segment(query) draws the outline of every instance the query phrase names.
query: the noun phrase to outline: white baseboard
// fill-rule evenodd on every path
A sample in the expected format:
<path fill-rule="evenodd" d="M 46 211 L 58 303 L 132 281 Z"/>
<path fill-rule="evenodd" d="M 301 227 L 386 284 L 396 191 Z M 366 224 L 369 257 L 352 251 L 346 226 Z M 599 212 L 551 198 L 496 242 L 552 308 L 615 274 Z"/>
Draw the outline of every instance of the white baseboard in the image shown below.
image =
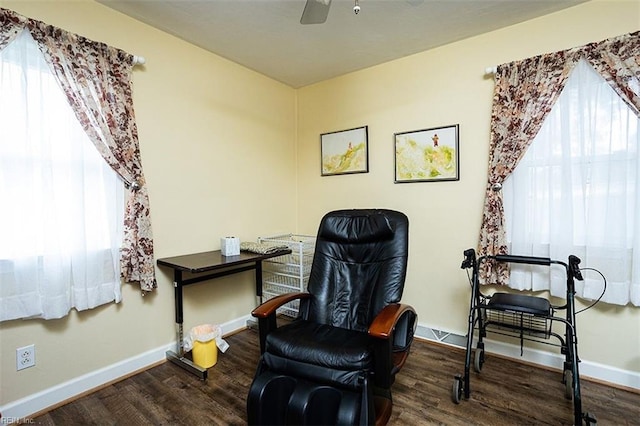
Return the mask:
<path fill-rule="evenodd" d="M 52 387 L 4 405 L 0 407 L 2 415 L 1 424 L 17 423 L 19 421 L 28 422 L 28 417 L 108 383 L 112 382 L 164 360 L 166 351 L 175 349 L 176 341 L 154 349 Z M 533 349 L 523 348 L 523 357 L 520 357 L 520 346 L 488 340 L 484 343 L 487 353 L 492 353 L 515 359 L 521 359 L 538 365 L 561 370 L 563 359 L 561 355 Z M 587 377 L 625 387 L 640 390 L 640 373 L 620 369 L 584 360 L 580 364 L 580 377 Z M 416 333 L 416 337 L 464 348 L 466 344 L 466 338 L 460 335 L 431 328 L 423 324 L 419 324 Z M 244 328 L 251 317 L 247 315 L 221 325 L 224 335 L 228 334 Z"/>
<path fill-rule="evenodd" d="M 521 355 L 520 345 L 506 343 L 484 338 L 486 353 L 491 353 L 518 360 L 522 360 L 534 364 L 562 371 L 564 356 L 559 353 L 553 353 L 524 347 Z M 582 359 L 579 365 L 580 378 L 588 378 L 626 388 L 640 390 L 640 373 L 621 369 Z M 438 330 L 423 324 L 419 324 L 415 333 L 416 337 L 466 349 L 467 337 L 455 333 Z M 461 365 L 461 373 L 464 369 L 464 365 Z M 473 345 L 475 349 L 475 340 Z"/>
<path fill-rule="evenodd" d="M 29 423 L 28 418 L 34 414 L 41 412 L 87 392 L 131 374 L 137 371 L 142 370 L 165 359 L 167 350 L 176 350 L 176 341 L 167 344 L 84 375 L 4 405 L 0 406 L 1 424 L 11 424 L 20 422 Z M 221 325 L 224 335 L 228 334 L 246 327 L 246 322 L 251 316 L 247 315 Z"/>

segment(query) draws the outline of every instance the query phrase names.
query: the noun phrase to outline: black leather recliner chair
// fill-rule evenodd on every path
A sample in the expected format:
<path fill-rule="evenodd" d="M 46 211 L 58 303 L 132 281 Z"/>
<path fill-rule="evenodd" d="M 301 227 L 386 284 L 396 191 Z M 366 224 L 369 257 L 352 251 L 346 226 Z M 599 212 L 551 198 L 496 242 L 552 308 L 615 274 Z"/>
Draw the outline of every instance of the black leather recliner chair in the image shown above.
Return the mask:
<path fill-rule="evenodd" d="M 403 213 L 380 209 L 342 210 L 327 213 L 319 226 L 307 293 L 284 294 L 266 302 L 251 313 L 259 322 L 261 357 L 247 400 L 248 424 L 253 425 L 276 425 L 387 424 L 392 408 L 391 386 L 395 376 L 407 358 L 415 329 L 417 316 L 413 308 L 400 302 L 406 274 L 408 247 L 408 219 Z M 300 300 L 299 318 L 279 328 L 276 323 L 276 311 L 279 306 L 296 299 Z"/>

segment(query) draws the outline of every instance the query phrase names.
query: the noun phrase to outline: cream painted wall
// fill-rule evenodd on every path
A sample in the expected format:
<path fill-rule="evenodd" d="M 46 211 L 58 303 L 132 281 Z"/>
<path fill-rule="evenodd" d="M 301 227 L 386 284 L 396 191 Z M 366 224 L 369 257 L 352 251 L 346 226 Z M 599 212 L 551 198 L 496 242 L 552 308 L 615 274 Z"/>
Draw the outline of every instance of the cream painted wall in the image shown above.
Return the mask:
<path fill-rule="evenodd" d="M 150 194 L 156 258 L 219 249 L 219 237 L 232 234 L 244 240 L 255 240 L 258 236 L 296 231 L 296 155 L 295 90 L 91 1 L 0 1 L 0 6 L 25 15 L 145 57 L 147 64 L 134 70 L 134 98 L 143 164 Z M 0 322 L 0 406 L 120 361 L 168 344 L 175 339 L 172 274 L 167 270 L 157 269 L 158 291 L 143 298 L 135 285 L 123 284 L 123 302 L 58 319 Z M 247 315 L 255 304 L 253 274 L 246 272 L 239 275 L 188 287 L 185 303 L 185 329 L 204 322 L 222 323 Z M 15 348 L 32 343 L 36 345 L 37 367 L 15 372 Z"/>
<path fill-rule="evenodd" d="M 0 6 L 146 57 L 148 64 L 134 71 L 134 97 L 144 167 L 150 193 L 157 258 L 219 248 L 218 237 L 232 233 L 245 240 L 280 232 L 314 233 L 321 215 L 332 208 L 387 207 L 405 211 L 411 219 L 410 267 L 404 299 L 417 307 L 423 325 L 465 334 L 469 292 L 464 272 L 459 269 L 463 249 L 476 245 L 487 165 L 489 118 L 493 84 L 482 73 L 487 66 L 570 47 L 639 29 L 640 7 L 637 1 L 595 1 L 566 11 L 362 71 L 296 91 L 88 0 L 0 1 Z M 123 302 L 52 321 L 29 320 L 0 323 L 0 404 L 4 404 L 166 344 L 174 339 L 172 278 L 167 270 L 158 269 L 158 292 L 142 298 L 134 285 L 123 285 Z M 393 132 L 457 123 L 461 126 L 461 181 L 444 183 L 393 184 Z M 640 310 L 604 306 L 580 315 L 580 348 L 583 359 L 640 372 Z M 244 275 L 188 288 L 186 328 L 202 322 L 220 323 L 246 315 L 254 303 L 251 274 Z M 370 174 L 320 178 L 319 133 L 369 125 Z M 35 342 L 38 366 L 15 373 L 15 348 Z"/>
<path fill-rule="evenodd" d="M 410 260 L 404 299 L 418 310 L 420 324 L 465 336 L 469 304 L 469 288 L 465 272 L 460 269 L 463 250 L 477 245 L 487 171 L 489 128 L 493 86 L 493 80 L 483 75 L 486 67 L 585 44 L 640 29 L 640 1 L 594 1 L 550 15 L 300 89 L 298 93 L 298 136 L 299 232 L 313 232 L 322 214 L 333 208 L 384 207 L 402 210 L 410 217 Z M 394 184 L 393 133 L 460 123 L 460 180 L 456 182 Z M 603 304 L 578 316 L 580 355 L 582 359 L 640 373 L 640 309 Z M 366 174 L 320 177 L 320 133 L 369 125 L 370 172 Z"/>

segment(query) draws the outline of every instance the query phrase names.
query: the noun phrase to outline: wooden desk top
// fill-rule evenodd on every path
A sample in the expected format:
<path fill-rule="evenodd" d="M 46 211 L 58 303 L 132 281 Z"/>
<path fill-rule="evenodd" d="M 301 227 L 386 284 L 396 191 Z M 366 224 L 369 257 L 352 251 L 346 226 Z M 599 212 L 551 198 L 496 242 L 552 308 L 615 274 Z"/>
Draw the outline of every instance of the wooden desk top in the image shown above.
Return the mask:
<path fill-rule="evenodd" d="M 222 256 L 220 250 L 163 258 L 157 260 L 157 264 L 170 267 L 177 270 L 187 271 L 193 273 L 198 273 L 216 270 L 248 263 L 252 263 L 279 256 L 290 254 L 291 250 L 288 249 L 268 254 L 259 254 L 250 252 L 242 251 L 236 256 Z"/>

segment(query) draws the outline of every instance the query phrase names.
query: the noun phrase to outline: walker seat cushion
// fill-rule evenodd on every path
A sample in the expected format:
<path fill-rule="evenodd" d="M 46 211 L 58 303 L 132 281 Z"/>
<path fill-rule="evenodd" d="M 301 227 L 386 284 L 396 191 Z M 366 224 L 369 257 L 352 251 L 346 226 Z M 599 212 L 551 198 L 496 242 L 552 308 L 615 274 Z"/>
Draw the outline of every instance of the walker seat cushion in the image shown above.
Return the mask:
<path fill-rule="evenodd" d="M 544 298 L 532 296 L 507 293 L 495 293 L 488 302 L 487 306 L 493 309 L 496 309 L 531 314 L 537 316 L 547 316 L 551 315 L 551 306 L 549 301 Z"/>

